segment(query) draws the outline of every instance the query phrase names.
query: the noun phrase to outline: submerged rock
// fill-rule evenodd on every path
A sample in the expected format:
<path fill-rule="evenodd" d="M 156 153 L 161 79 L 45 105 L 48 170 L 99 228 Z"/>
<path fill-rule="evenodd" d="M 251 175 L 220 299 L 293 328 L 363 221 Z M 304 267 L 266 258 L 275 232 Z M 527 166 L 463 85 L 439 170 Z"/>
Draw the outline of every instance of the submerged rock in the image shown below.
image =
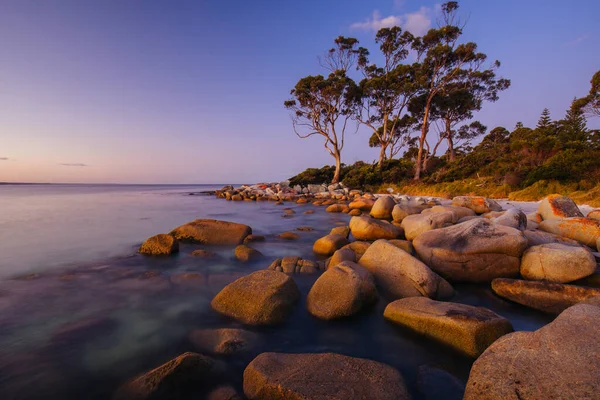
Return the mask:
<path fill-rule="evenodd" d="M 419 391 L 423 396 L 425 400 L 438 400 L 442 399 L 447 400 L 462 400 L 465 392 L 465 384 L 447 371 L 428 365 L 423 365 L 418 368 L 417 385 Z"/>
<path fill-rule="evenodd" d="M 539 229 L 577 241 L 592 248 L 597 248 L 597 240 L 600 239 L 600 221 L 593 219 L 576 217 L 576 218 L 555 219 L 545 220 L 540 224 Z"/>
<path fill-rule="evenodd" d="M 468 282 L 487 282 L 498 277 L 511 277 L 519 275 L 520 258 L 528 243 L 523 233 L 516 229 L 495 224 L 489 220 L 480 218 L 449 227 L 425 232 L 421 234 L 413 241 L 413 245 L 420 258 L 432 269 L 450 280 Z"/>
<path fill-rule="evenodd" d="M 494 200 L 479 196 L 458 196 L 453 198 L 452 203 L 453 206 L 469 208 L 478 214 L 488 213 L 494 211 L 502 211 L 502 207 Z"/>
<path fill-rule="evenodd" d="M 543 199 L 539 205 L 537 213 L 540 214 L 543 220 L 559 219 L 573 217 L 583 217 L 583 215 L 577 206 L 575 202 L 568 197 L 556 194 L 553 194 Z"/>
<path fill-rule="evenodd" d="M 175 253 L 179 251 L 179 245 L 173 236 L 165 234 L 159 234 L 149 238 L 145 241 L 144 241 L 139 250 L 139 252 L 143 254 L 157 256 L 170 255 Z"/>
<path fill-rule="evenodd" d="M 474 364 L 471 370 L 464 399 L 469 400 L 495 400 L 499 399 L 514 400 L 568 399 L 596 399 L 600 390 L 600 358 L 598 354 L 600 347 L 600 332 L 597 328 L 597 322 L 600 318 L 600 308 L 590 305 L 576 305 L 563 312 L 552 322 L 534 332 L 517 332 L 503 337 L 490 346 Z"/>
<path fill-rule="evenodd" d="M 224 328 L 220 329 L 198 329 L 191 332 L 187 337 L 197 351 L 215 354 L 229 355 L 245 353 L 251 352 L 255 348 L 259 341 L 259 336 L 255 333 L 241 329 Z"/>
<path fill-rule="evenodd" d="M 265 237 L 261 235 L 250 234 L 245 238 L 243 243 L 262 242 L 266 241 L 265 240 Z"/>
<path fill-rule="evenodd" d="M 170 234 L 174 236 L 177 240 L 194 242 L 198 243 L 214 245 L 236 245 L 241 244 L 248 235 L 252 233 L 252 229 L 246 225 L 231 222 L 206 219 L 197 219 L 174 229 Z"/>
<path fill-rule="evenodd" d="M 221 258 L 220 255 L 212 251 L 200 249 L 199 249 L 192 251 L 191 255 L 195 257 L 207 259 L 214 259 Z"/>
<path fill-rule="evenodd" d="M 492 281 L 492 289 L 498 295 L 512 301 L 547 313 L 558 314 L 568 308 L 580 302 L 596 296 L 600 296 L 600 289 L 587 287 L 539 281 L 530 281 L 511 279 L 503 279 L 499 278 Z"/>
<path fill-rule="evenodd" d="M 500 337 L 513 331 L 511 323 L 506 319 L 485 308 L 455 303 L 435 301 L 424 297 L 412 297 L 394 301 L 385 308 L 384 316 L 387 320 L 450 346 L 470 357 L 476 358 L 490 345 Z"/>
<path fill-rule="evenodd" d="M 542 280 L 559 283 L 566 283 L 587 277 L 596 271 L 596 260 L 590 251 L 580 246 L 576 247 L 557 243 L 553 243 L 530 247 L 523 255 L 521 262 L 520 272 L 525 279 L 532 280 Z"/>
<path fill-rule="evenodd" d="M 302 354 L 263 353 L 254 359 L 244 371 L 244 393 L 250 399 L 289 400 L 312 399 L 342 400 L 355 399 L 390 400 L 409 400 L 410 396 L 400 373 L 389 365 L 365 359 L 350 357 L 334 353 Z"/>
<path fill-rule="evenodd" d="M 288 240 L 296 240 L 300 238 L 301 237 L 297 234 L 293 232 L 284 232 L 279 235 L 278 236 L 279 239 Z"/>
<path fill-rule="evenodd" d="M 250 247 L 246 245 L 242 244 L 237 246 L 234 251 L 235 258 L 239 261 L 244 262 L 252 262 L 260 259 L 264 257 L 262 253 L 257 250 Z"/>
<path fill-rule="evenodd" d="M 358 240 L 368 240 L 372 241 L 380 239 L 397 239 L 402 237 L 404 233 L 402 228 L 393 225 L 387 222 L 378 220 L 367 216 L 360 216 L 358 217 L 352 217 L 350 221 L 350 227 L 352 235 Z"/>
<path fill-rule="evenodd" d="M 215 311 L 238 320 L 249 325 L 267 325 L 283 323 L 300 297 L 300 293 L 294 280 L 285 274 L 280 272 L 268 270 L 261 270 L 236 280 L 221 290 L 211 302 L 212 307 Z"/>

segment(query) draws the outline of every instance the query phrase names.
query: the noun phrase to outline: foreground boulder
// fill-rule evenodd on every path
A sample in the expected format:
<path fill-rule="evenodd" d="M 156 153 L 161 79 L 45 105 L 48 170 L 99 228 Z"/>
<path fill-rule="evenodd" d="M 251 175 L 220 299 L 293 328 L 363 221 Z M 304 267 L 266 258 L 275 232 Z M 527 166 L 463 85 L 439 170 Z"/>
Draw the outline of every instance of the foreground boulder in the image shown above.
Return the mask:
<path fill-rule="evenodd" d="M 252 233 L 252 229 L 246 225 L 231 222 L 206 219 L 197 219 L 174 229 L 170 234 L 174 236 L 177 240 L 214 245 L 236 245 L 241 244 L 248 235 Z"/>
<path fill-rule="evenodd" d="M 492 289 L 498 295 L 512 301 L 547 313 L 558 314 L 570 307 L 580 302 L 596 296 L 600 296 L 600 289 L 595 288 L 539 281 L 530 281 L 511 279 L 499 279 L 492 280 Z"/>
<path fill-rule="evenodd" d="M 289 274 L 312 274 L 317 272 L 322 269 L 322 265 L 320 263 L 310 260 L 306 260 L 296 256 L 289 256 L 283 258 L 277 259 L 271 263 L 268 269 Z"/>
<path fill-rule="evenodd" d="M 476 358 L 498 338 L 513 331 L 511 323 L 506 319 L 485 308 L 455 303 L 435 301 L 424 297 L 413 297 L 394 301 L 387 306 L 384 312 L 384 316 L 387 320 L 410 329 L 418 333 L 450 346 L 470 357 Z"/>
<path fill-rule="evenodd" d="M 352 217 L 350 221 L 350 227 L 352 235 L 358 240 L 365 240 L 372 241 L 380 239 L 394 239 L 401 238 L 404 233 L 402 228 L 393 225 L 389 223 L 365 216 L 360 216 L 356 217 Z"/>
<path fill-rule="evenodd" d="M 434 272 L 425 264 L 405 251 L 384 240 L 378 240 L 371 245 L 359 260 L 360 264 L 372 273 L 379 288 L 387 299 L 392 300 L 406 297 L 421 296 L 433 298 L 446 298 L 452 296 L 453 289 L 448 282 Z"/>
<path fill-rule="evenodd" d="M 350 357 L 333 353 L 305 354 L 263 353 L 254 359 L 246 368 L 243 375 L 244 394 L 250 399 L 289 400 L 314 399 L 340 400 L 357 399 L 388 400 L 409 400 L 410 396 L 400 373 L 389 365 L 365 359 Z"/>
<path fill-rule="evenodd" d="M 576 247 L 563 244 L 554 243 L 530 247 L 523 255 L 521 262 L 520 272 L 525 279 L 532 280 L 543 280 L 551 282 L 566 283 L 587 277 L 596 271 L 596 260 L 590 251 L 580 246 Z"/>
<path fill-rule="evenodd" d="M 300 293 L 294 280 L 285 274 L 280 272 L 268 270 L 262 270 L 238 279 L 221 290 L 211 302 L 212 307 L 215 311 L 250 325 L 267 325 L 283 323 L 300 297 Z"/>
<path fill-rule="evenodd" d="M 213 359 L 194 353 L 187 352 L 181 355 L 157 368 L 152 370 L 137 377 L 126 383 L 118 389 L 113 398 L 115 400 L 138 400 L 171 399 L 180 397 L 188 384 L 196 384 L 205 382 L 209 383 L 214 371 L 215 364 Z"/>
<path fill-rule="evenodd" d="M 377 299 L 377 292 L 374 279 L 370 272 L 363 267 L 353 262 L 346 261 L 329 268 L 317 279 L 307 296 L 307 308 L 310 314 L 318 318 L 328 320 L 351 316 L 372 305 Z"/>
<path fill-rule="evenodd" d="M 170 255 L 175 253 L 179 251 L 179 245 L 173 236 L 165 234 L 160 234 L 151 237 L 144 241 L 139 250 L 139 252 L 143 254 L 157 256 Z"/>
<path fill-rule="evenodd" d="M 257 250 L 250 247 L 246 245 L 242 244 L 237 246 L 234 251 L 235 258 L 239 261 L 244 262 L 252 262 L 260 259 L 264 257 L 262 253 Z"/>
<path fill-rule="evenodd" d="M 334 255 L 335 251 L 350 243 L 344 236 L 337 234 L 330 234 L 320 238 L 314 243 L 313 248 L 313 252 L 317 254 L 325 256 L 329 256 Z"/>
<path fill-rule="evenodd" d="M 537 213 L 540 214 L 543 220 L 559 219 L 573 217 L 584 217 L 574 201 L 568 197 L 556 194 L 553 194 L 543 199 L 539 205 Z"/>
<path fill-rule="evenodd" d="M 598 239 L 600 238 L 600 221 L 598 220 L 586 218 L 566 218 L 564 219 L 555 219 L 545 220 L 540 224 L 539 229 L 577 241 L 592 248 L 596 248 Z"/>
<path fill-rule="evenodd" d="M 502 207 L 494 200 L 479 196 L 458 196 L 453 198 L 452 203 L 453 206 L 469 208 L 478 214 L 488 213 L 494 211 L 502 211 Z"/>
<path fill-rule="evenodd" d="M 380 196 L 375 202 L 372 208 L 370 213 L 371 217 L 379 219 L 392 219 L 392 210 L 396 204 L 394 200 L 391 196 Z"/>
<path fill-rule="evenodd" d="M 401 226 L 403 228 L 406 239 L 412 241 L 420 234 L 424 232 L 445 227 L 452 225 L 455 217 L 455 214 L 451 212 L 435 212 L 423 214 L 410 215 L 403 219 Z"/>
<path fill-rule="evenodd" d="M 528 226 L 528 221 L 526 215 L 520 210 L 513 208 L 503 213 L 502 215 L 493 219 L 496 224 L 511 227 L 517 229 L 521 231 L 525 231 Z"/>
<path fill-rule="evenodd" d="M 251 351 L 259 342 L 259 335 L 250 331 L 239 329 L 224 328 L 220 329 L 200 329 L 192 331 L 187 337 L 197 351 L 215 354 L 228 355 L 247 353 Z"/>
<path fill-rule="evenodd" d="M 425 232 L 421 234 L 413 241 L 413 245 L 421 260 L 432 269 L 446 278 L 454 281 L 473 282 L 487 282 L 498 277 L 511 277 L 519 275 L 520 258 L 528 243 L 523 233 L 516 229 L 495 224 L 489 220 L 480 218 L 449 227 Z"/>
<path fill-rule="evenodd" d="M 469 400 L 500 400 L 583 399 L 597 399 L 600 391 L 600 358 L 597 353 L 600 346 L 600 331 L 597 327 L 597 322 L 600 318 L 600 307 L 589 305 L 576 305 L 563 312 L 552 322 L 534 332 L 517 332 L 503 337 L 490 346 L 474 364 L 471 370 L 464 399 Z"/>

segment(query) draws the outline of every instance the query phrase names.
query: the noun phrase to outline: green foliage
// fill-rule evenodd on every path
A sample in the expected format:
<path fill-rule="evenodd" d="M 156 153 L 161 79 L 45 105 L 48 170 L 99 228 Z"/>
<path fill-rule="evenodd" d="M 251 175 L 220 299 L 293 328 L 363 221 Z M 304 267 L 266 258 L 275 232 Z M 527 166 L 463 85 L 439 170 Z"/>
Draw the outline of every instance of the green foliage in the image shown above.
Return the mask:
<path fill-rule="evenodd" d="M 298 185 L 302 187 L 305 187 L 310 184 L 328 184 L 332 181 L 334 174 L 335 170 L 335 166 L 325 166 L 321 168 L 309 168 L 294 177 L 290 178 L 290 186 L 294 186 Z"/>

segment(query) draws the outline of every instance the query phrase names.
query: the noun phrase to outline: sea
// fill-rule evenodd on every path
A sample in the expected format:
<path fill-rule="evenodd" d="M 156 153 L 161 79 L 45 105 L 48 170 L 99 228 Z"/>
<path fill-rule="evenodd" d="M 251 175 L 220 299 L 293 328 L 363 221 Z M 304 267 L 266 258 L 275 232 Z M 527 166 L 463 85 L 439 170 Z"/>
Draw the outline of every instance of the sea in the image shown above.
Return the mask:
<path fill-rule="evenodd" d="M 395 367 L 401 372 L 414 399 L 424 398 L 417 385 L 419 369 L 424 366 L 441 368 L 465 384 L 473 360 L 449 348 L 388 323 L 382 318 L 386 302 L 382 299 L 369 311 L 348 319 L 325 322 L 312 317 L 306 310 L 305 298 L 317 275 L 293 276 L 303 296 L 285 325 L 273 327 L 249 327 L 217 314 L 210 308 L 210 300 L 228 283 L 253 271 L 266 268 L 275 259 L 286 256 L 318 259 L 312 252 L 312 243 L 336 226 L 348 224 L 350 216 L 325 212 L 324 207 L 291 203 L 276 205 L 272 202 L 228 202 L 207 193 L 224 185 L 0 185 L 0 399 L 109 399 L 124 382 L 187 351 L 198 351 L 189 334 L 198 329 L 238 328 L 253 331 L 261 337 L 260 344 L 250 354 L 234 355 L 203 354 L 213 357 L 223 366 L 221 374 L 209 384 L 191 388 L 181 398 L 202 399 L 216 386 L 229 385 L 241 392 L 244 367 L 260 352 L 314 353 L 333 352 L 380 361 Z M 136 253 L 145 238 L 160 233 L 167 233 L 175 227 L 198 218 L 209 218 L 248 224 L 256 235 L 265 235 L 266 241 L 252 245 L 265 255 L 263 259 L 248 265 L 235 261 L 232 247 L 214 247 L 184 244 L 176 256 L 153 258 Z M 516 330 L 535 330 L 552 320 L 549 316 L 508 302 L 494 295 L 487 285 L 456 285 L 457 294 L 453 301 L 486 307 L 509 319 Z M 221 257 L 215 260 L 201 259 L 190 254 L 198 248 L 217 252 Z M 280 240 L 276 235 L 292 230 L 301 237 L 295 241 Z M 282 208 L 292 208 L 296 214 L 286 215 Z M 297 231 L 300 226 L 313 227 L 313 231 Z M 315 214 L 303 214 L 312 208 Z"/>

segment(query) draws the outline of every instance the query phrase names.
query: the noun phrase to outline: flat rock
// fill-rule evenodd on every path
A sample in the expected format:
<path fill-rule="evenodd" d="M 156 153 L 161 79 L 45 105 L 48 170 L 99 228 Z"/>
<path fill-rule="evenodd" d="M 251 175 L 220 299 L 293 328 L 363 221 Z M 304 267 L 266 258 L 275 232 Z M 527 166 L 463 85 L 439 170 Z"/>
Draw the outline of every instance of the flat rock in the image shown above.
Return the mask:
<path fill-rule="evenodd" d="M 580 246 L 576 247 L 557 243 L 553 243 L 530 247 L 524 253 L 521 262 L 520 272 L 525 279 L 532 280 L 541 280 L 559 283 L 566 283 L 587 277 L 596 271 L 596 260 L 589 250 Z"/>
<path fill-rule="evenodd" d="M 502 211 L 502 207 L 494 200 L 479 196 L 457 196 L 452 199 L 452 206 L 464 207 L 468 208 L 479 214 L 487 213 L 493 211 Z"/>
<path fill-rule="evenodd" d="M 254 359 L 244 371 L 244 394 L 250 399 L 289 400 L 338 400 L 361 399 L 384 400 L 407 400 L 411 398 L 400 373 L 389 365 L 365 359 L 350 357 L 333 353 L 303 354 L 263 353 Z"/>
<path fill-rule="evenodd" d="M 597 322 L 600 318 L 600 308 L 592 305 L 576 305 L 563 312 L 551 323 L 533 332 L 517 332 L 503 337 L 490 346 L 475 362 L 471 370 L 465 393 L 464 400 L 530 400 L 553 399 L 597 399 L 600 392 L 600 357 L 598 357 L 600 346 L 600 331 L 597 327 Z"/>
<path fill-rule="evenodd" d="M 556 194 L 553 194 L 543 199 L 539 205 L 537 213 L 540 214 L 543 220 L 560 219 L 574 217 L 584 217 L 574 201 L 568 197 Z"/>
<path fill-rule="evenodd" d="M 539 229 L 548 232 L 571 239 L 575 240 L 592 248 L 597 248 L 597 240 L 600 239 L 600 221 L 588 218 L 582 218 L 574 217 L 576 218 L 553 219 L 545 220 L 540 224 Z"/>
<path fill-rule="evenodd" d="M 236 245 L 241 244 L 248 235 L 252 233 L 252 229 L 246 225 L 231 222 L 206 219 L 197 219 L 174 229 L 170 234 L 174 236 L 177 240 L 214 245 Z"/>
<path fill-rule="evenodd" d="M 170 255 L 179 252 L 179 244 L 173 236 L 165 234 L 159 234 L 149 238 L 144 241 L 139 250 L 140 253 L 148 255 L 157 256 L 161 256 Z"/>
<path fill-rule="evenodd" d="M 380 239 L 395 239 L 402 238 L 404 233 L 402 228 L 393 225 L 389 223 L 365 216 L 360 216 L 356 217 L 352 217 L 350 221 L 350 227 L 352 236 L 358 240 L 367 240 L 372 241 Z"/>
<path fill-rule="evenodd" d="M 600 289 L 595 288 L 539 281 L 530 281 L 500 278 L 492 280 L 492 289 L 498 295 L 512 301 L 547 313 L 558 314 L 570 307 L 580 302 L 596 296 L 600 296 Z"/>

